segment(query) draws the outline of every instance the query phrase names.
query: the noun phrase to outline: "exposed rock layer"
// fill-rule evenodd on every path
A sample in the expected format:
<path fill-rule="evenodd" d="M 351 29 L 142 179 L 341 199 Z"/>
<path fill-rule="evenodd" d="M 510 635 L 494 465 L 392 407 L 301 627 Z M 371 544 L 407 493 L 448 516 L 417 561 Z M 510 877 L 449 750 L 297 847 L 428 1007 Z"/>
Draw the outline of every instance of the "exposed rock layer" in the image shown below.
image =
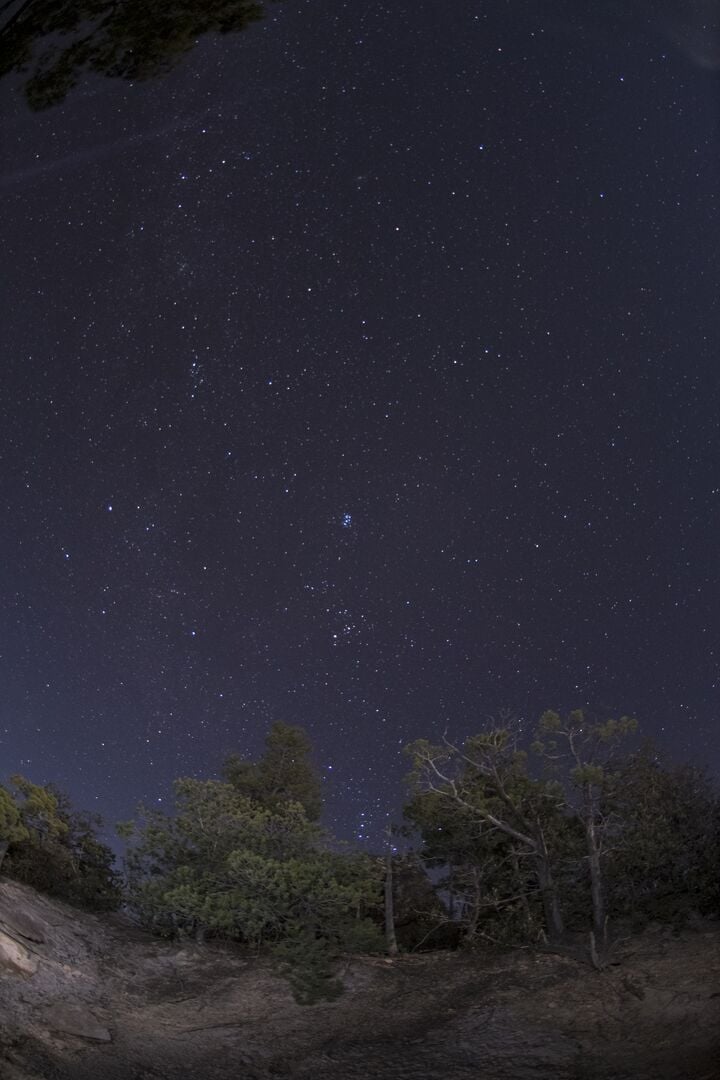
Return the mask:
<path fill-rule="evenodd" d="M 619 945 L 613 964 L 600 973 L 569 957 L 521 952 L 474 955 L 441 953 L 386 959 L 355 958 L 341 972 L 347 993 L 337 1002 L 306 1008 L 298 1006 L 267 963 L 218 945 L 181 947 L 152 940 L 119 918 L 86 916 L 6 880 L 0 884 L 0 1080 L 259 1080 L 281 1076 L 320 1080 L 632 1080 L 720 1080 L 720 928 L 709 924 L 677 935 L 659 928 Z"/>

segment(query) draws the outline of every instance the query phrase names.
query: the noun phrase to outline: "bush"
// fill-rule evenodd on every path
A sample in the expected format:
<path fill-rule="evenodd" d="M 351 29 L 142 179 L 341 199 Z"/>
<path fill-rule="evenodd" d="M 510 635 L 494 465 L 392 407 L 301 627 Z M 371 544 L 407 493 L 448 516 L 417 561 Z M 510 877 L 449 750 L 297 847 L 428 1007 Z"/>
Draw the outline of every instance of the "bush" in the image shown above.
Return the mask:
<path fill-rule="evenodd" d="M 3 862 L 3 871 L 13 878 L 61 900 L 89 910 L 115 910 L 121 905 L 122 897 L 120 880 L 113 868 L 114 856 L 111 850 L 98 839 L 97 833 L 102 824 L 99 818 L 73 809 L 67 797 L 49 785 L 44 787 L 33 784 L 23 776 L 13 776 L 14 793 L 0 787 L 0 840 L 7 842 L 7 853 Z"/>

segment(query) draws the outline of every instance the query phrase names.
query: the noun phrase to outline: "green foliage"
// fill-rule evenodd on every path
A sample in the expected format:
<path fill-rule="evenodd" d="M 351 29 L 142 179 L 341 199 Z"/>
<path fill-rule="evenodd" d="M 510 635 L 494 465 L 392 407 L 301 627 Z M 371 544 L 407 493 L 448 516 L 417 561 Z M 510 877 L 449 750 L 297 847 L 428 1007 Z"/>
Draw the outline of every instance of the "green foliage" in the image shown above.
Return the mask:
<path fill-rule="evenodd" d="M 21 800 L 21 814 L 24 824 L 41 840 L 59 840 L 69 832 L 69 824 L 66 819 L 60 812 L 58 795 L 49 786 L 43 787 L 36 785 L 21 775 L 16 774 L 10 777 L 12 784 Z"/>
<path fill-rule="evenodd" d="M 636 721 L 626 716 L 601 720 L 588 716 L 583 709 L 575 709 L 563 719 L 555 710 L 547 710 L 541 716 L 533 749 L 541 760 L 547 774 L 556 777 L 565 789 L 564 798 L 568 814 L 575 817 L 584 834 L 583 866 L 587 868 L 587 881 L 591 903 L 592 925 L 597 941 L 607 936 L 606 888 L 604 867 L 610 821 L 601 809 L 601 799 L 613 777 L 624 741 L 638 730 Z"/>
<path fill-rule="evenodd" d="M 451 891 L 468 940 L 477 933 L 481 922 L 496 913 L 513 912 L 530 937 L 538 931 L 537 909 L 541 902 L 548 933 L 555 937 L 563 931 L 553 883 L 552 853 L 548 848 L 548 838 L 563 831 L 562 800 L 555 781 L 536 779 L 529 774 L 527 756 L 519 744 L 519 732 L 506 720 L 468 739 L 461 748 L 447 742 L 436 746 L 422 739 L 407 747 L 415 765 L 411 778 L 413 794 L 405 815 L 421 830 L 427 856 L 437 864 L 449 867 L 445 886 Z"/>
<path fill-rule="evenodd" d="M 379 935 L 362 913 L 380 892 L 380 873 L 369 857 L 336 851 L 325 832 L 309 819 L 301 803 L 287 800 L 288 786 L 264 785 L 268 777 L 285 776 L 292 762 L 283 758 L 281 771 L 241 769 L 241 784 L 185 779 L 176 782 L 176 812 L 171 816 L 141 808 L 141 822 L 133 828 L 123 825 L 123 831 L 133 839 L 127 858 L 129 904 L 144 925 L 161 934 L 208 932 L 271 951 L 293 970 L 291 982 L 299 1000 L 307 1001 L 336 993 L 328 973 L 337 951 L 353 947 L 359 938 L 380 948 Z M 276 766 L 275 747 L 289 744 L 284 730 L 267 755 Z M 260 792 L 260 798 L 251 798 L 245 791 Z"/>
<path fill-rule="evenodd" d="M 33 109 L 41 109 L 61 102 L 75 85 L 84 71 L 135 81 L 152 78 L 171 70 L 195 45 L 202 35 L 212 32 L 223 34 L 241 30 L 263 17 L 263 0 L 165 0 L 161 3 L 144 0 L 24 0 L 0 28 L 0 75 L 13 71 L 29 73 L 25 86 L 26 99 Z"/>
<path fill-rule="evenodd" d="M 608 859 L 608 884 L 609 904 L 616 915 L 640 926 L 650 920 L 681 921 L 692 911 L 704 914 L 720 914 L 720 801 L 706 774 L 693 766 L 669 767 L 663 764 L 654 748 L 649 744 L 622 765 L 605 795 L 603 810 L 614 823 L 613 840 Z"/>
<path fill-rule="evenodd" d="M 543 767 L 544 780 L 532 772 L 511 724 L 498 724 L 467 740 L 462 747 L 419 740 L 409 748 L 415 765 L 406 817 L 422 836 L 424 859 L 446 872 L 439 885 L 446 891 L 468 941 L 478 934 L 499 941 L 533 940 L 543 920 L 548 927 L 548 870 L 563 911 L 564 924 L 586 932 L 590 918 L 599 943 L 609 916 L 641 926 L 650 919 L 679 922 L 691 913 L 720 914 L 720 798 L 702 771 L 691 767 L 666 768 L 652 747 L 632 752 L 638 722 L 629 717 L 597 718 L 578 708 L 564 716 L 550 709 L 541 716 L 530 751 Z M 536 859 L 541 843 L 547 858 Z"/>
<path fill-rule="evenodd" d="M 396 925 L 411 946 L 431 940 L 437 928 L 459 927 L 466 945 L 484 937 L 500 943 L 535 942 L 544 934 L 560 936 L 565 925 L 585 932 L 591 914 L 595 931 L 604 929 L 606 913 L 640 926 L 652 918 L 679 922 L 691 913 L 720 914 L 720 798 L 701 769 L 665 767 L 651 746 L 631 755 L 626 748 L 638 725 L 629 718 L 595 720 L 577 709 L 565 716 L 549 710 L 542 715 L 531 751 L 546 769 L 538 776 L 520 742 L 520 731 L 507 721 L 480 732 L 460 746 L 419 740 L 408 748 L 414 764 L 406 819 L 422 835 L 422 858 L 394 856 L 391 866 Z M 232 756 L 225 765 L 225 780 L 178 779 L 174 814 L 140 808 L 138 820 L 117 826 L 127 842 L 127 902 L 143 925 L 164 936 L 207 933 L 243 943 L 276 958 L 299 1003 L 332 1000 L 343 989 L 335 974 L 342 953 L 383 951 L 383 860 L 344 850 L 319 825 L 320 785 L 306 734 L 300 729 L 277 723 L 269 733 L 263 758 L 254 764 Z M 0 849 L 8 847 L 4 867 L 11 875 L 70 902 L 99 909 L 117 907 L 121 896 L 110 850 L 97 839 L 99 820 L 74 810 L 61 792 L 14 775 L 11 790 L 0 787 Z M 421 866 L 430 866 L 443 899 L 435 898 Z"/>
<path fill-rule="evenodd" d="M 536 842 L 536 827 L 549 823 L 556 813 L 561 798 L 557 784 L 550 780 L 539 780 L 529 775 L 527 754 L 518 748 L 516 735 L 503 727 L 494 728 L 469 738 L 461 748 L 446 744 L 435 746 L 424 740 L 418 740 L 405 750 L 413 759 L 414 769 L 410 779 L 415 791 L 433 796 L 428 805 L 439 811 L 440 806 L 453 807 L 454 827 L 466 831 L 469 827 L 475 835 L 499 831 L 532 849 Z"/>
<path fill-rule="evenodd" d="M 610 718 L 603 721 L 589 718 L 583 708 L 571 711 L 564 719 L 555 710 L 547 710 L 541 715 L 538 725 L 538 737 L 533 747 L 538 746 L 541 753 L 546 749 L 561 745 L 562 740 L 580 742 L 585 744 L 598 746 L 602 744 L 617 743 L 638 731 L 638 722 L 633 718 L 624 715 L 618 719 Z"/>
<path fill-rule="evenodd" d="M 223 771 L 226 780 L 235 790 L 271 810 L 286 802 L 296 802 L 302 806 L 308 819 L 315 822 L 319 819 L 322 807 L 321 781 L 317 770 L 311 760 L 312 747 L 306 734 L 302 728 L 275 722 L 267 736 L 265 753 L 258 763 L 247 762 L 237 755 L 232 755 L 226 760 Z"/>
<path fill-rule="evenodd" d="M 602 765 L 585 763 L 571 769 L 569 774 L 574 784 L 579 787 L 585 786 L 594 787 L 598 787 L 602 786 L 605 780 L 605 770 Z"/>
<path fill-rule="evenodd" d="M 547 710 L 542 714 L 531 750 L 541 761 L 547 775 L 555 777 L 569 809 L 587 824 L 598 817 L 598 799 L 611 778 L 621 756 L 620 752 L 624 742 L 638 731 L 637 721 L 626 716 L 604 720 L 590 719 L 581 708 L 570 712 L 564 719 L 556 711 Z M 573 790 L 580 793 L 580 799 L 573 799 Z"/>
<path fill-rule="evenodd" d="M 539 723 L 539 727 L 542 732 L 547 733 L 553 732 L 559 730 L 561 722 L 559 714 L 553 710 L 546 710 L 541 716 Z"/>
<path fill-rule="evenodd" d="M 334 975 L 337 958 L 337 953 L 326 939 L 315 936 L 300 925 L 291 933 L 272 947 L 272 953 L 280 963 L 280 970 L 288 981 L 296 1001 L 303 1005 L 312 1005 L 324 1000 L 329 1001 L 335 1000 L 343 994 L 343 985 Z"/>
<path fill-rule="evenodd" d="M 0 842 L 14 844 L 29 837 L 29 831 L 22 819 L 20 809 L 10 793 L 6 788 L 0 786 Z"/>
<path fill-rule="evenodd" d="M 495 940 L 538 935 L 540 910 L 548 936 L 561 937 L 569 915 L 572 926 L 585 930 L 590 915 L 597 941 L 606 929 L 604 868 L 610 820 L 600 806 L 622 758 L 623 743 L 637 731 L 636 721 L 628 717 L 598 719 L 578 708 L 563 716 L 555 710 L 546 710 L 540 718 L 530 750 L 543 769 L 531 769 L 522 728 L 505 716 L 469 739 L 460 748 L 446 741 L 437 747 L 422 739 L 409 748 L 415 766 L 412 778 L 415 793 L 405 813 L 421 832 L 426 856 L 448 869 L 445 887 L 457 895 L 466 937 L 491 932 Z"/>
<path fill-rule="evenodd" d="M 484 828 L 471 808 L 461 806 L 433 792 L 416 790 L 405 808 L 406 819 L 419 831 L 423 844 L 423 857 L 430 868 L 443 871 L 436 884 L 447 899 L 450 916 L 465 945 L 471 944 L 480 933 L 496 940 L 528 940 L 536 937 L 542 918 L 536 888 L 517 854 L 521 849 L 509 836 L 491 828 Z"/>
<path fill-rule="evenodd" d="M 11 876 L 44 892 L 70 903 L 93 910 L 109 910 L 119 907 L 121 900 L 120 880 L 113 869 L 114 857 L 111 850 L 98 839 L 97 832 L 101 825 L 99 818 L 73 809 L 67 797 L 50 785 L 40 786 L 19 775 L 10 778 L 15 790 L 14 798 L 7 790 L 0 788 L 0 838 L 8 840 L 8 851 L 2 868 Z"/>

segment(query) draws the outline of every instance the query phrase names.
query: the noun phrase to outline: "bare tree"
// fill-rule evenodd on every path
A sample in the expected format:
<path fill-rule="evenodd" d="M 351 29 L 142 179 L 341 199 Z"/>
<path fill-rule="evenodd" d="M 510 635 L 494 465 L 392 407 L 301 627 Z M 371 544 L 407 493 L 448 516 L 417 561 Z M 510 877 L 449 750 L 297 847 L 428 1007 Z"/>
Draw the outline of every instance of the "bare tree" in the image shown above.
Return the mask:
<path fill-rule="evenodd" d="M 444 736 L 442 745 L 434 745 L 425 740 L 416 741 L 408 749 L 414 760 L 416 783 L 421 791 L 432 792 L 465 810 L 484 830 L 500 832 L 516 843 L 518 851 L 526 854 L 541 895 L 547 936 L 552 941 L 560 940 L 564 932 L 547 835 L 547 825 L 558 812 L 563 799 L 555 784 L 531 779 L 526 770 L 526 755 L 518 748 L 519 730 L 510 717 L 506 716 L 482 733 L 468 739 L 461 748 Z"/>
<path fill-rule="evenodd" d="M 617 720 L 593 721 L 579 708 L 563 719 L 556 711 L 548 710 L 542 715 L 533 749 L 542 756 L 555 774 L 564 771 L 577 798 L 568 797 L 568 808 L 576 814 L 582 825 L 586 846 L 591 893 L 593 936 L 590 949 L 594 952 L 599 943 L 607 944 L 607 924 L 602 862 L 611 821 L 603 812 L 602 799 L 613 759 L 617 757 L 618 745 L 637 730 L 637 721 L 625 716 Z"/>

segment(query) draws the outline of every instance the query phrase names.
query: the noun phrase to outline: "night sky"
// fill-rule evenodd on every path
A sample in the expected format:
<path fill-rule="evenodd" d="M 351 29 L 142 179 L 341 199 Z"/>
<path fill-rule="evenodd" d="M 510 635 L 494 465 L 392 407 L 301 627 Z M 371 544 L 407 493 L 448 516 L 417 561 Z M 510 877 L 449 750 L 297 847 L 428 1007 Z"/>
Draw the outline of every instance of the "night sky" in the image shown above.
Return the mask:
<path fill-rule="evenodd" d="M 0 84 L 3 339 L 0 495 L 0 771 L 56 784 L 110 822 L 130 816 L 138 799 L 167 807 L 175 776 L 216 776 L 228 751 L 257 756 L 274 719 L 305 726 L 325 780 L 329 826 L 371 845 L 402 803 L 403 746 L 415 737 L 466 736 L 504 706 L 533 722 L 544 709 L 592 705 L 630 715 L 676 759 L 705 764 L 719 776 L 720 274 L 720 34 L 715 3 L 388 0 L 363 5 L 332 0 L 286 0 L 243 34 L 204 40 L 167 79 L 134 85 L 89 76 L 60 107 L 33 115 L 12 77 Z"/>

